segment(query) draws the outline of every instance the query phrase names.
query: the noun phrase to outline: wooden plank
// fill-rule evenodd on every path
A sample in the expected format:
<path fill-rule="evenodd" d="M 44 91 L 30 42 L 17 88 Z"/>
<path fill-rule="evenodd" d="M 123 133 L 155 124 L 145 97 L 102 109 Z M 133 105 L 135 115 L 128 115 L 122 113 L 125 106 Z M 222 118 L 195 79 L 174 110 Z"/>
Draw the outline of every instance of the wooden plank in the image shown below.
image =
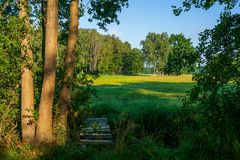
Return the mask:
<path fill-rule="evenodd" d="M 92 136 L 86 135 L 84 136 L 80 136 L 81 141 L 82 140 L 86 139 L 93 140 L 113 140 L 112 136 L 107 137 L 99 136 Z"/>
<path fill-rule="evenodd" d="M 87 126 L 91 125 L 89 126 L 96 125 L 101 125 L 99 126 L 109 125 L 107 122 L 103 121 L 96 122 L 94 121 L 87 121 L 86 123 L 86 121 L 82 124 Z"/>
<path fill-rule="evenodd" d="M 101 124 L 87 124 L 89 125 L 84 125 L 80 127 L 82 128 L 110 128 L 110 126 L 109 125 Z"/>
<path fill-rule="evenodd" d="M 112 134 L 110 133 L 86 133 L 88 134 L 84 133 L 80 133 L 80 136 L 88 135 L 97 136 L 99 135 L 104 136 L 112 136 Z"/>
<path fill-rule="evenodd" d="M 84 139 L 80 139 L 80 142 L 86 144 L 113 144 L 113 141 L 111 140 L 94 140 Z"/>
<path fill-rule="evenodd" d="M 106 122 L 107 121 L 108 123 L 108 119 L 106 118 L 88 118 L 88 120 L 87 118 L 85 122 L 89 122 L 93 121 L 97 122 L 95 121 L 105 121 Z"/>
<path fill-rule="evenodd" d="M 81 129 L 85 130 L 91 130 L 92 129 L 97 131 L 98 130 L 110 129 L 110 126 L 108 125 L 104 126 L 93 126 L 93 127 L 91 126 L 83 128 Z"/>
<path fill-rule="evenodd" d="M 103 129 L 99 130 L 91 129 L 86 130 L 87 129 L 83 130 L 80 132 L 85 133 L 111 133 L 111 130 L 109 129 Z"/>
<path fill-rule="evenodd" d="M 111 133 L 103 134 L 91 133 L 93 134 L 80 134 L 80 139 L 91 139 L 102 140 L 100 139 L 105 140 L 112 140 L 112 134 Z"/>

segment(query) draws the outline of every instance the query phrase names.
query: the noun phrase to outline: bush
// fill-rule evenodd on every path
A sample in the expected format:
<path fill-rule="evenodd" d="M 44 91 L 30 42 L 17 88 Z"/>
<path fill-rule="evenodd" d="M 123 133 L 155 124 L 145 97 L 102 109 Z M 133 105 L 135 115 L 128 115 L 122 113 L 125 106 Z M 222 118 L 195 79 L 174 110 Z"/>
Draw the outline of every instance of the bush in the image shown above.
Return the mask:
<path fill-rule="evenodd" d="M 196 102 L 199 110 L 194 116 L 199 118 L 197 120 L 198 126 L 194 128 L 198 130 L 196 131 L 190 139 L 191 139 L 193 145 L 191 151 L 194 160 L 196 155 L 203 158 L 220 159 L 240 159 L 240 147 L 239 143 L 240 137 L 239 138 L 240 130 L 239 132 L 240 124 L 239 122 L 240 120 L 239 116 L 240 112 L 240 99 L 239 101 L 240 93 L 240 86 L 232 84 L 219 87 L 216 91 L 200 92 L 202 90 L 198 90 L 198 98 Z M 194 95 L 191 95 L 189 99 L 191 99 L 188 104 L 191 108 L 191 105 L 189 105 L 190 101 L 193 102 L 191 98 Z M 195 130 L 192 127 L 191 130 Z"/>

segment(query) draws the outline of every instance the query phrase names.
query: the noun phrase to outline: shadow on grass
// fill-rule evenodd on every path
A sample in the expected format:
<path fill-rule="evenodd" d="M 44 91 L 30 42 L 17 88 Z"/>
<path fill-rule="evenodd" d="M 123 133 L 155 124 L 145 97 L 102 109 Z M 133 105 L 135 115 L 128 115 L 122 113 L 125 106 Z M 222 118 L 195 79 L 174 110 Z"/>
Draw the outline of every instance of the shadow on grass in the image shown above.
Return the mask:
<path fill-rule="evenodd" d="M 169 93 L 182 93 L 184 94 L 185 92 L 193 87 L 195 83 L 181 83 L 163 82 L 143 82 L 141 83 L 123 83 L 120 85 L 107 85 L 109 84 L 103 85 L 98 85 L 94 86 L 97 90 L 101 92 L 102 91 L 106 92 L 106 94 L 113 92 L 113 93 L 117 93 L 124 94 L 137 92 L 138 89 L 145 89 L 151 91 Z"/>
<path fill-rule="evenodd" d="M 141 83 L 125 83 L 121 85 L 99 85 L 95 86 L 97 93 L 97 97 L 93 99 L 93 106 L 99 107 L 100 106 L 110 106 L 115 107 L 121 110 L 125 110 L 127 108 L 135 108 L 140 106 L 144 106 L 148 108 L 150 107 L 154 107 L 158 106 L 165 107 L 178 106 L 182 104 L 180 99 L 186 95 L 186 91 L 190 90 L 194 85 L 194 83 L 178 83 L 156 82 L 143 82 Z"/>

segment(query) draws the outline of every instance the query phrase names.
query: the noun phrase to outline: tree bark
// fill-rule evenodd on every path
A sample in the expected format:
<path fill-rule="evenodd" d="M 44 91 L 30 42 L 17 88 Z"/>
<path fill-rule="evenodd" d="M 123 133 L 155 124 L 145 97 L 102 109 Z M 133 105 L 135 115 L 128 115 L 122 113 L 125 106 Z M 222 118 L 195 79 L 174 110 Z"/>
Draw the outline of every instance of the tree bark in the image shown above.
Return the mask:
<path fill-rule="evenodd" d="M 35 134 L 35 126 L 36 128 L 35 120 L 33 115 L 34 109 L 34 92 L 33 81 L 32 70 L 31 65 L 33 60 L 33 56 L 30 44 L 29 45 L 30 37 L 30 24 L 29 17 L 27 12 L 27 8 L 28 4 L 27 0 L 20 0 L 18 1 L 19 5 L 19 18 L 23 20 L 25 24 L 26 30 L 26 32 L 21 43 L 22 47 L 21 52 L 21 54 L 25 60 L 25 63 L 23 69 L 22 67 L 21 82 L 21 117 L 22 137 L 22 141 L 28 143 L 33 142 Z"/>
<path fill-rule="evenodd" d="M 94 31 L 92 31 L 91 35 L 91 39 L 89 51 L 89 71 L 96 71 L 97 69 L 98 51 L 99 53 L 98 49 L 99 51 L 99 38 L 97 37 L 97 33 Z"/>
<path fill-rule="evenodd" d="M 78 34 L 78 24 L 79 26 L 78 15 L 79 11 L 78 10 L 78 6 L 79 0 L 71 0 L 70 7 L 70 15 L 69 32 L 67 45 L 67 49 L 65 57 L 64 65 L 65 69 L 65 74 L 63 79 L 62 88 L 60 91 L 59 97 L 57 102 L 56 115 L 57 126 L 59 126 L 62 131 L 66 133 L 68 124 L 67 125 L 68 116 L 71 106 L 71 95 L 70 97 L 71 91 L 71 85 L 73 77 L 75 56 L 74 57 L 75 52 Z M 66 139 L 66 135 L 64 139 L 65 141 Z"/>
<path fill-rule="evenodd" d="M 42 89 L 39 110 L 39 116 L 37 129 L 36 136 L 36 141 L 39 143 L 51 143 L 53 139 L 52 134 L 52 108 L 54 96 L 55 83 L 56 73 L 56 63 L 57 49 L 58 27 L 58 0 L 48 0 L 47 3 L 47 17 L 46 30 L 45 51 L 44 73 L 44 75 Z"/>
<path fill-rule="evenodd" d="M 45 0 L 41 0 L 41 15 L 42 13 L 41 18 L 42 22 L 41 20 L 42 25 L 41 23 L 42 27 L 41 25 L 42 29 L 42 57 L 44 60 L 45 55 L 44 57 L 45 51 L 45 43 L 46 35 L 45 37 L 46 33 L 46 17 L 47 1 Z"/>

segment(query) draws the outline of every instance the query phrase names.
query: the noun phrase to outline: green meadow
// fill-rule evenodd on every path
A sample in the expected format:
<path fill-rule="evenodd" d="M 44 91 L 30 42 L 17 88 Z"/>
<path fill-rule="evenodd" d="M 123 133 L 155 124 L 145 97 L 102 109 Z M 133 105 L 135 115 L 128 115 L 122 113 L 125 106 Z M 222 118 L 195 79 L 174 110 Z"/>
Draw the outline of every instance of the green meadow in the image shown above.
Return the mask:
<path fill-rule="evenodd" d="M 170 109 L 168 110 L 179 108 L 181 105 L 181 100 L 186 94 L 194 85 L 191 75 L 174 76 L 158 75 L 144 75 L 134 76 L 112 75 L 103 75 L 94 82 L 94 86 L 97 92 L 97 96 L 94 98 L 92 103 L 93 107 L 102 110 L 110 108 L 120 113 L 129 112 L 133 112 L 139 109 L 145 107 L 150 108 L 154 108 L 158 107 L 161 108 Z"/>

